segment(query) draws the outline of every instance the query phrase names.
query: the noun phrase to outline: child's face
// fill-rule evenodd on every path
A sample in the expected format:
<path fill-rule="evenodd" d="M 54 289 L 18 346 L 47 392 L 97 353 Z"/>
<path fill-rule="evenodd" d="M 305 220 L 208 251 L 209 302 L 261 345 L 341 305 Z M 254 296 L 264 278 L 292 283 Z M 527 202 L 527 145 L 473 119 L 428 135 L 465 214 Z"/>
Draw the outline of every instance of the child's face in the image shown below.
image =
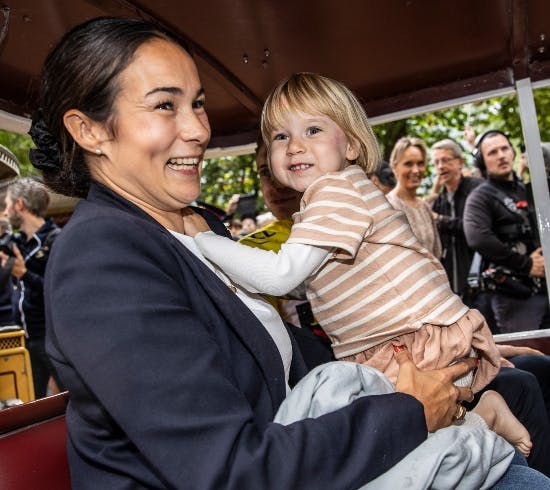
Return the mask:
<path fill-rule="evenodd" d="M 347 164 L 349 160 L 354 160 L 358 157 L 358 153 L 348 140 L 339 126 L 326 116 L 319 114 L 311 114 L 290 110 L 281 127 L 275 128 L 271 135 L 271 143 L 270 152 L 271 166 L 274 176 L 282 185 L 303 192 L 315 180 L 326 173 L 342 170 Z"/>

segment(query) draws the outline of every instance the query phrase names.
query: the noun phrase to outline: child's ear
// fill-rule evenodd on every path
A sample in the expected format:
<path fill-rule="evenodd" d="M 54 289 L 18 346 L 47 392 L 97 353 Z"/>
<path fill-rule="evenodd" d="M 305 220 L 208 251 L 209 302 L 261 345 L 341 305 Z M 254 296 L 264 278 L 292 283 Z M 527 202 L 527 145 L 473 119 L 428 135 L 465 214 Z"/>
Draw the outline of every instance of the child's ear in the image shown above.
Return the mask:
<path fill-rule="evenodd" d="M 355 141 L 350 141 L 352 142 L 348 142 L 346 152 L 346 159 L 349 161 L 355 161 L 359 156 L 359 144 Z"/>
<path fill-rule="evenodd" d="M 67 130 L 71 135 L 75 142 L 82 148 L 92 153 L 98 154 L 98 149 L 101 151 L 102 144 L 109 139 L 107 132 L 103 125 L 93 120 L 77 109 L 70 109 L 63 115 L 63 122 Z"/>

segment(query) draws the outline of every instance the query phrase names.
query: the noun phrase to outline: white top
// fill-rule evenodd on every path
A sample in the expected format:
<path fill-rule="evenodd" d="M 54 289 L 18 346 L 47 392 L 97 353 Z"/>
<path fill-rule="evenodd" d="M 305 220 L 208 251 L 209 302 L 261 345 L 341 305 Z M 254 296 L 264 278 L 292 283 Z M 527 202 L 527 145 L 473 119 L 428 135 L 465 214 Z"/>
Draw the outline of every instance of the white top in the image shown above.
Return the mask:
<path fill-rule="evenodd" d="M 195 237 L 196 244 L 207 259 L 214 262 L 234 281 L 251 292 L 268 294 L 274 296 L 284 296 L 298 287 L 320 267 L 331 255 L 331 250 L 304 244 L 282 244 L 281 249 L 277 252 L 255 248 L 233 241 L 209 231 L 198 233 Z"/>
<path fill-rule="evenodd" d="M 264 298 L 259 295 L 241 288 L 238 284 L 232 284 L 228 277 L 218 267 L 207 260 L 194 242 L 193 238 L 175 231 L 169 230 L 185 247 L 195 255 L 221 279 L 225 283 L 229 286 L 234 286 L 238 297 L 252 312 L 262 324 L 272 338 L 280 354 L 284 368 L 286 388 L 287 388 L 287 394 L 290 390 L 288 382 L 290 367 L 292 359 L 292 346 L 290 338 L 281 318 L 277 311 Z M 236 243 L 229 240 L 224 240 L 223 245 L 226 246 L 227 242 Z"/>

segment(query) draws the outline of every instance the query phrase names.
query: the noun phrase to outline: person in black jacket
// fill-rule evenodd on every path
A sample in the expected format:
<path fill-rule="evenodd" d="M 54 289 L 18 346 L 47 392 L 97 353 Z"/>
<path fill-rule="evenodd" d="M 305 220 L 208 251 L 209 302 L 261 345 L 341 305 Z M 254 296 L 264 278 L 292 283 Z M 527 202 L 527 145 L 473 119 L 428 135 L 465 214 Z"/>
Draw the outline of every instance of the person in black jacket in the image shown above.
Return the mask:
<path fill-rule="evenodd" d="M 447 273 L 453 291 L 464 298 L 468 273 L 474 252 L 468 245 L 464 234 L 463 221 L 463 216 L 466 199 L 472 190 L 482 183 L 482 179 L 462 176 L 462 169 L 464 161 L 461 147 L 454 140 L 446 139 L 437 142 L 431 148 L 431 157 L 439 178 L 439 181 L 443 188 L 433 203 L 432 208 L 442 243 L 442 254 L 441 261 Z"/>
<path fill-rule="evenodd" d="M 13 228 L 19 232 L 13 239 L 12 251 L 15 258 L 11 272 L 15 287 L 12 303 L 15 321 L 25 330 L 26 344 L 31 360 L 35 397 L 40 398 L 46 395 L 50 376 L 55 376 L 55 372 L 45 352 L 45 318 L 43 288 L 45 270 L 51 246 L 59 230 L 52 219 L 45 218 L 49 203 L 49 195 L 43 184 L 31 178 L 22 178 L 9 185 L 5 201 L 5 214 Z M 2 257 L 5 262 L 8 257 L 4 253 Z"/>
<path fill-rule="evenodd" d="M 490 301 L 499 333 L 504 333 L 550 327 L 550 319 L 547 296 L 544 281 L 545 274 L 543 257 L 538 238 L 534 212 L 525 186 L 512 170 L 516 153 L 507 136 L 499 131 L 489 131 L 480 136 L 477 145 L 476 164 L 487 177 L 487 182 L 477 187 L 467 198 L 464 214 L 464 232 L 468 245 L 480 254 L 483 259 L 481 270 L 485 272 L 487 286 L 493 290 Z"/>

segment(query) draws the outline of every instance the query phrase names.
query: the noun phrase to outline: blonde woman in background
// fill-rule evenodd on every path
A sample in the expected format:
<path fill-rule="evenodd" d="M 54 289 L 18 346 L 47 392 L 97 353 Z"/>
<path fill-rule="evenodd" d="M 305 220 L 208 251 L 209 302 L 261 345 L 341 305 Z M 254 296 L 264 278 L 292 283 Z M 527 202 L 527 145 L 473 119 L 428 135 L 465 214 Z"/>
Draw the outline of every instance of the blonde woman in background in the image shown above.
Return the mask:
<path fill-rule="evenodd" d="M 417 195 L 417 191 L 424 177 L 426 168 L 427 149 L 423 141 L 419 138 L 406 136 L 398 140 L 392 150 L 390 157 L 390 164 L 397 180 L 396 187 L 385 196 L 395 209 L 401 210 L 405 213 L 413 232 L 421 243 L 425 247 L 437 258 L 441 258 L 441 244 L 437 228 L 433 218 L 429 205 Z"/>

